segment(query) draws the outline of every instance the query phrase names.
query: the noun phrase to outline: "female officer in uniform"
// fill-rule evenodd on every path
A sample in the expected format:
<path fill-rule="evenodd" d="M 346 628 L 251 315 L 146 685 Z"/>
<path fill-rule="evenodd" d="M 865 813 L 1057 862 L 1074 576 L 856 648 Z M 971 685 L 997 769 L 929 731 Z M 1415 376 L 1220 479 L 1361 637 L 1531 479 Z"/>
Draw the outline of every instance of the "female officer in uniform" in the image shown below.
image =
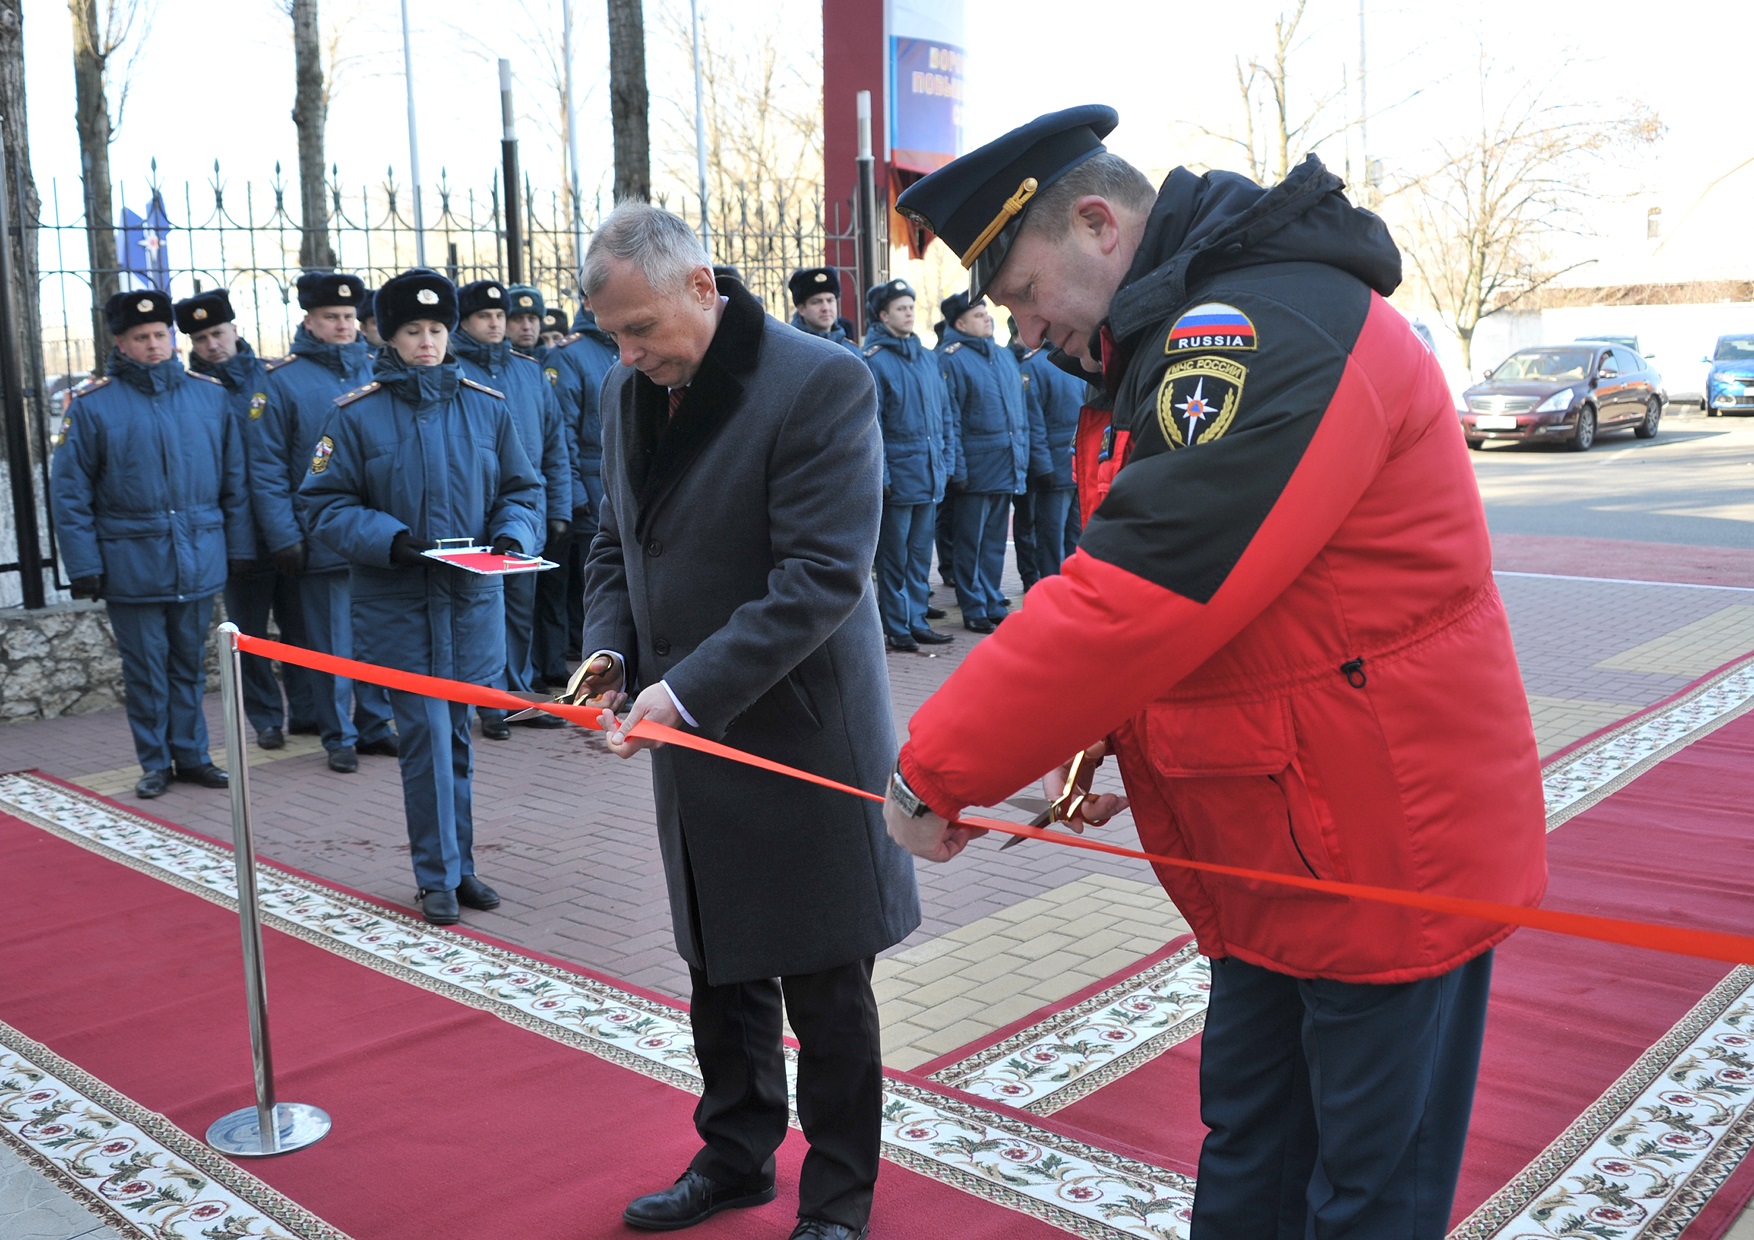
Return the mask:
<path fill-rule="evenodd" d="M 340 398 L 300 489 L 312 512 L 312 535 L 350 561 L 356 657 L 401 670 L 491 686 L 506 664 L 502 581 L 435 562 L 421 555 L 442 538 L 465 537 L 500 551 L 537 548 L 543 540 L 542 486 L 521 445 L 501 393 L 463 377 L 448 345 L 459 318 L 456 289 L 440 274 L 419 268 L 394 277 L 375 293 L 375 311 L 385 346 L 377 358 L 372 383 Z M 473 874 L 469 707 L 393 689 L 390 696 L 398 727 L 406 818 L 420 905 L 427 922 L 445 926 L 459 921 L 459 905 L 491 910 L 500 896 Z"/>

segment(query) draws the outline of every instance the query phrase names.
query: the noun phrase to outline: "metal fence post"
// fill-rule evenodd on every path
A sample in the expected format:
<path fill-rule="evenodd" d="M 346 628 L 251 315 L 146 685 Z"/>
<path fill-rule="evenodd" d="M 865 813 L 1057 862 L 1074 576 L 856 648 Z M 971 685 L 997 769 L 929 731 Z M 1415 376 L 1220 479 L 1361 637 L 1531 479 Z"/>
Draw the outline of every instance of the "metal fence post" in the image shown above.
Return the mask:
<path fill-rule="evenodd" d="M 320 1107 L 299 1103 L 276 1103 L 263 962 L 262 934 L 249 803 L 247 755 L 238 626 L 229 622 L 219 625 L 221 692 L 223 701 L 239 908 L 256 1098 L 256 1104 L 224 1115 L 209 1127 L 206 1141 L 220 1152 L 236 1156 L 268 1156 L 296 1150 L 319 1140 L 330 1131 L 331 1119 Z"/>

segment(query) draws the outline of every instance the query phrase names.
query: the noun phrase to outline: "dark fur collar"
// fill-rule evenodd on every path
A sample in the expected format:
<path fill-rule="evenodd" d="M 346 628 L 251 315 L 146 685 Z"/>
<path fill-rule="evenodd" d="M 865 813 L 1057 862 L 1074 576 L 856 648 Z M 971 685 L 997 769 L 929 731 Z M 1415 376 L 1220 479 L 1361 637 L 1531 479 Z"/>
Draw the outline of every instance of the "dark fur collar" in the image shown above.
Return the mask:
<path fill-rule="evenodd" d="M 642 537 L 650 516 L 714 435 L 740 408 L 745 392 L 744 379 L 758 366 L 766 315 L 759 301 L 737 280 L 720 279 L 718 289 L 728 300 L 714 337 L 674 421 L 667 418 L 668 391 L 637 372 L 623 388 L 624 425 L 633 432 L 626 436 L 628 477 L 638 498 L 639 516 L 636 537 Z"/>

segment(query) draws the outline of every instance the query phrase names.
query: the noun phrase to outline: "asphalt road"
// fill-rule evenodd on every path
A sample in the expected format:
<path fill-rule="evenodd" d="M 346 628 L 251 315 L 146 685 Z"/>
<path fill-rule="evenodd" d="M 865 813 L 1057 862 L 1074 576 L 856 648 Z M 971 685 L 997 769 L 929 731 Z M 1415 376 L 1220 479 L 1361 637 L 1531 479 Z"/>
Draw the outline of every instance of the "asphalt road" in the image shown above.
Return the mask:
<path fill-rule="evenodd" d="M 1719 547 L 1754 548 L 1754 416 L 1704 417 L 1696 407 L 1669 405 L 1656 438 L 1637 441 L 1629 430 L 1605 434 L 1588 453 L 1573 453 L 1562 445 L 1494 445 L 1470 454 L 1485 503 L 1489 526 L 1494 533 L 1593 537 Z"/>

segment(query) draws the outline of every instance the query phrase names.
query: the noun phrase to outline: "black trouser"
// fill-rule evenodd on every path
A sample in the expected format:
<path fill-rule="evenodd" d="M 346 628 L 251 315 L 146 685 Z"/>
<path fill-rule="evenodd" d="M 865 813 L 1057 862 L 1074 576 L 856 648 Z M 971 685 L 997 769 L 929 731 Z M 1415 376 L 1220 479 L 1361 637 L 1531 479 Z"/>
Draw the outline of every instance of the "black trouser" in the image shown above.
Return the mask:
<path fill-rule="evenodd" d="M 1012 496 L 1011 534 L 1015 560 L 1023 588 L 1026 592 L 1039 581 L 1038 557 L 1035 512 L 1035 492 L 1028 490 Z"/>
<path fill-rule="evenodd" d="M 694 1170 L 721 1184 L 758 1186 L 773 1183 L 776 1153 L 786 1134 L 788 1113 L 782 1038 L 782 1003 L 799 1042 L 797 1110 L 809 1147 L 800 1176 L 798 1216 L 828 1220 L 858 1230 L 868 1222 L 879 1164 L 882 1085 L 879 1020 L 871 985 L 872 957 L 815 973 L 713 987 L 702 971 L 692 968 L 691 1021 L 704 1087 L 694 1122 L 705 1144 L 690 1164 Z"/>

